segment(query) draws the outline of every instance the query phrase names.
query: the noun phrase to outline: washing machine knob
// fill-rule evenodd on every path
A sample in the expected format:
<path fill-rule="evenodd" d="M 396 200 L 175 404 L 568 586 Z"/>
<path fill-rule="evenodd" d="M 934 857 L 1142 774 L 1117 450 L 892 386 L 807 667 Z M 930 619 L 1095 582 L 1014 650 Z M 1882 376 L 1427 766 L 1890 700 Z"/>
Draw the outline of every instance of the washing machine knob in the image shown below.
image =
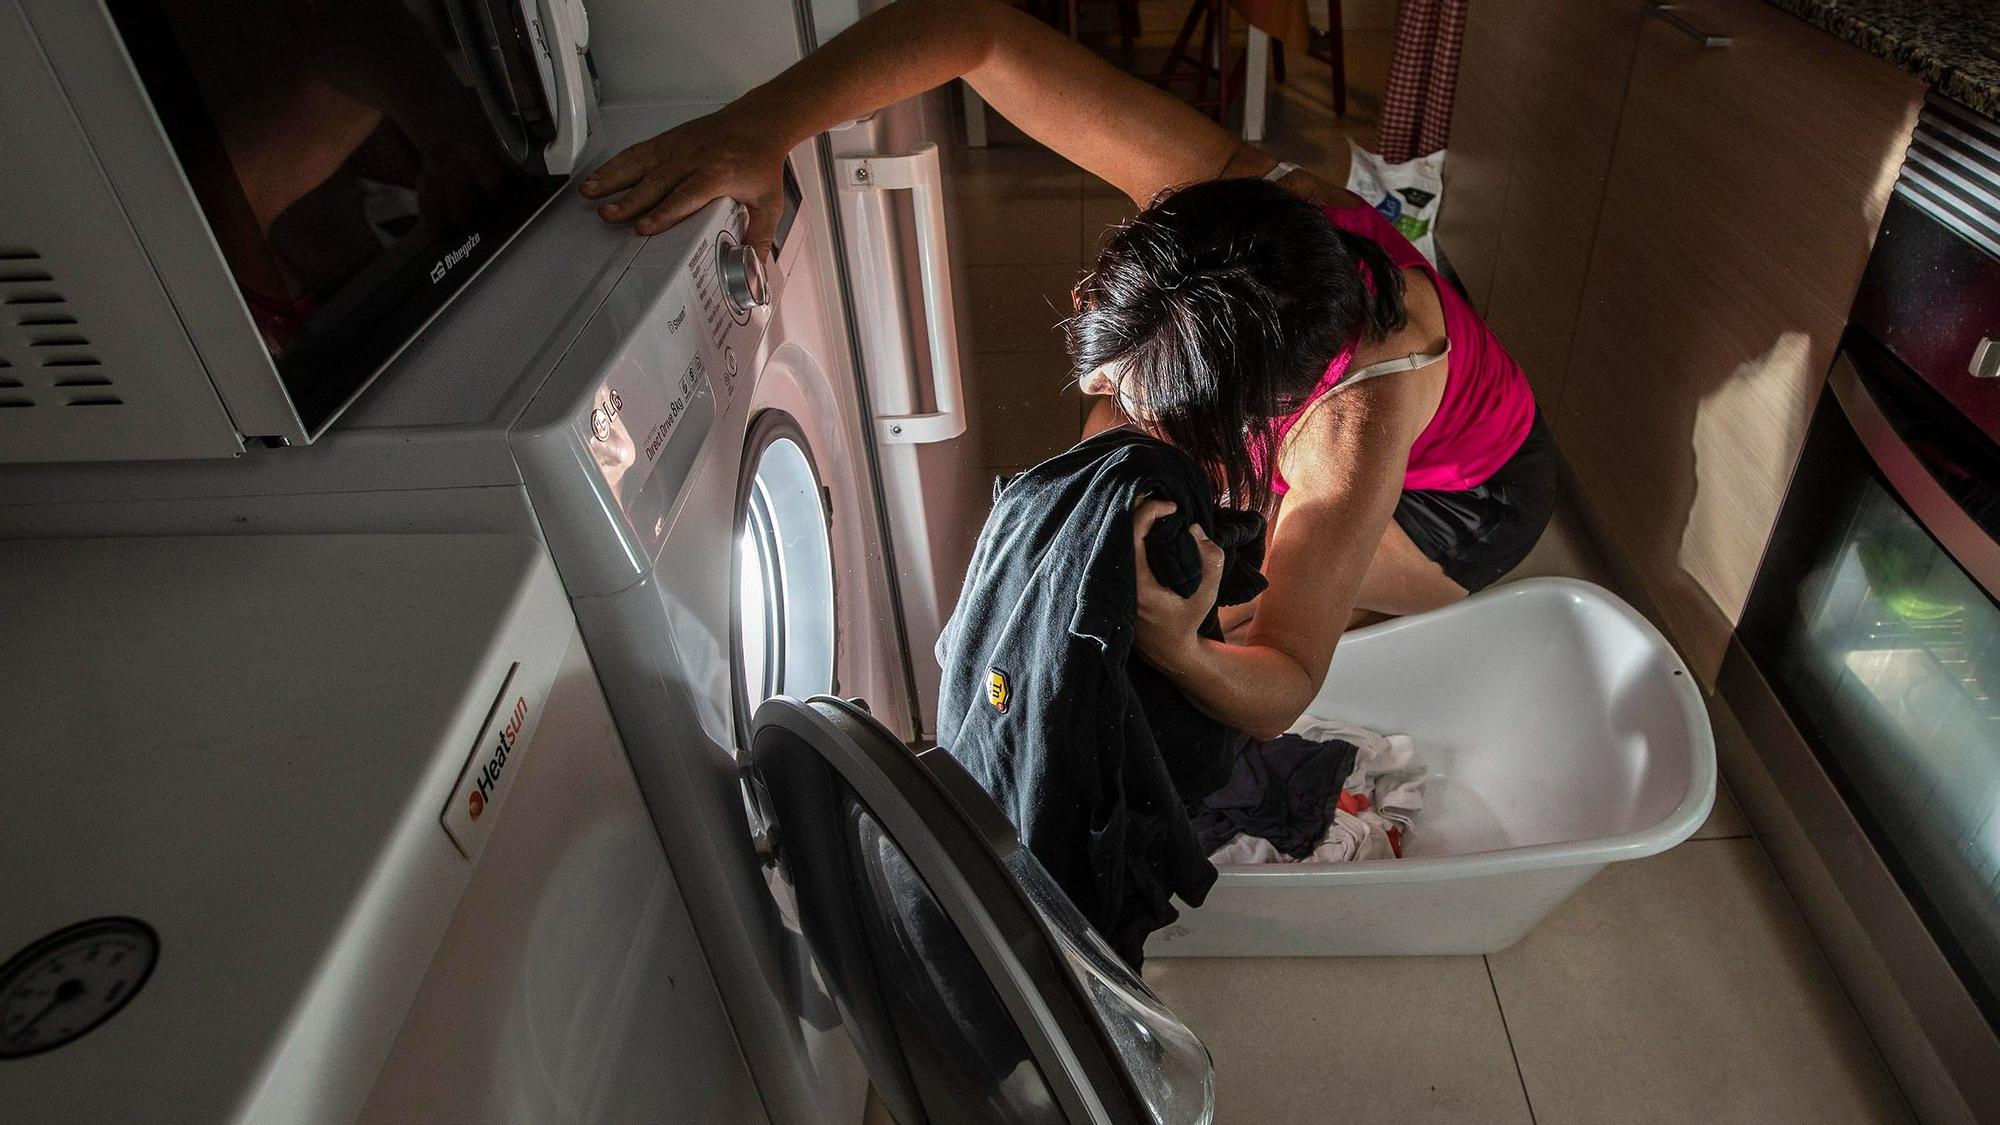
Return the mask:
<path fill-rule="evenodd" d="M 764 265 L 754 246 L 740 243 L 725 233 L 720 239 L 717 250 L 719 270 L 726 298 L 737 312 L 746 313 L 769 302 Z"/>

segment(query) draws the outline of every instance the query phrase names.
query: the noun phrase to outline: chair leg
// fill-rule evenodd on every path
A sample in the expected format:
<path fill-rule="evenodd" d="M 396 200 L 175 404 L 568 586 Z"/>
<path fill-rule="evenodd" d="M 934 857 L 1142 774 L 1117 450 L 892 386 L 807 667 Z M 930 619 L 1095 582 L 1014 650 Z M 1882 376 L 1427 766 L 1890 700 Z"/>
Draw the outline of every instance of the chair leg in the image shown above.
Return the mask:
<path fill-rule="evenodd" d="M 1217 42 L 1218 10 L 1226 6 L 1226 0 L 1209 0 L 1204 6 L 1206 8 L 1200 58 L 1197 63 L 1199 78 L 1194 104 L 1200 105 L 1209 102 L 1208 86 L 1211 76 L 1220 76 L 1220 67 L 1218 62 L 1221 45 Z"/>
<path fill-rule="evenodd" d="M 1246 142 L 1257 143 L 1264 139 L 1269 98 L 1269 70 L 1276 42 L 1266 33 L 1253 25 L 1249 28 L 1244 56 L 1238 64 L 1237 80 L 1231 84 L 1239 89 L 1242 97 L 1242 137 Z"/>
<path fill-rule="evenodd" d="M 1337 117 L 1345 117 L 1347 110 L 1347 86 L 1345 74 L 1341 0 L 1329 0 L 1330 26 L 1328 30 L 1328 42 L 1333 88 L 1333 104 Z"/>
<path fill-rule="evenodd" d="M 1079 17 L 1079 8 L 1080 0 L 1067 0 L 1065 8 L 1065 23 L 1069 37 L 1073 40 L 1078 39 L 1080 22 Z"/>
<path fill-rule="evenodd" d="M 1212 56 L 1217 67 L 1218 91 L 1218 103 L 1215 114 L 1216 122 L 1226 124 L 1232 102 L 1232 92 L 1233 80 L 1240 80 L 1242 76 L 1242 67 L 1234 68 L 1234 74 L 1228 66 L 1230 34 L 1229 28 L 1231 7 L 1228 0 L 1216 0 L 1214 5 L 1217 30 L 1216 50 Z"/>
<path fill-rule="evenodd" d="M 971 148 L 984 148 L 988 146 L 988 135 L 985 102 L 969 83 L 959 82 L 967 146 Z"/>
<path fill-rule="evenodd" d="M 1282 85 L 1286 80 L 1284 45 L 1281 40 L 1273 39 L 1271 43 L 1271 59 L 1272 73 L 1276 83 Z"/>
<path fill-rule="evenodd" d="M 1207 13 L 1207 0 L 1194 0 L 1184 23 L 1161 71 L 1155 80 L 1157 84 L 1165 84 L 1178 70 L 1181 63 L 1187 59 L 1187 52 L 1198 24 Z"/>
<path fill-rule="evenodd" d="M 1119 33 L 1123 52 L 1129 57 L 1134 49 L 1136 41 L 1141 33 L 1141 20 L 1138 0 L 1118 0 L 1118 11 Z"/>

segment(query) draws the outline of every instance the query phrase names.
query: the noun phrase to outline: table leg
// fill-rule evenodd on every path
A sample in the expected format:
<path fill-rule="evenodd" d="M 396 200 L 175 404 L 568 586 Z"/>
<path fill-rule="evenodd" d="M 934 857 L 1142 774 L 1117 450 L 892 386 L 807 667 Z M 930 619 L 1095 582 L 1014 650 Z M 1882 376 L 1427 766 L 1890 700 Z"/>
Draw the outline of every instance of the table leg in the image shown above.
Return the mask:
<path fill-rule="evenodd" d="M 1271 55 L 1271 40 L 1267 33 L 1253 25 L 1249 29 L 1248 36 L 1244 93 L 1243 139 L 1249 142 L 1261 142 L 1264 137 L 1268 90 L 1269 66 Z"/>
<path fill-rule="evenodd" d="M 969 83 L 961 81 L 960 86 L 965 124 L 966 141 L 969 148 L 987 148 L 988 142 L 985 102 Z"/>

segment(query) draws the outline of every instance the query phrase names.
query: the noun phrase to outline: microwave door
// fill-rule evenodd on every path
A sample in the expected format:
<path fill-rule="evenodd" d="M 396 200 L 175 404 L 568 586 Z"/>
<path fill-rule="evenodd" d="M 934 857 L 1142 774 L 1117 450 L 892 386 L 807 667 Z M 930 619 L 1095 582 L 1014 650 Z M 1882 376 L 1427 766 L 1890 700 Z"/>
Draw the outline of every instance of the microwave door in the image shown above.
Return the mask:
<path fill-rule="evenodd" d="M 517 57 L 524 36 L 520 8 L 507 0 L 448 0 L 442 5 L 460 47 L 459 58 L 468 85 L 475 91 L 494 135 L 512 161 L 522 162 L 553 139 L 554 131 L 547 109 L 546 93 L 538 76 Z"/>

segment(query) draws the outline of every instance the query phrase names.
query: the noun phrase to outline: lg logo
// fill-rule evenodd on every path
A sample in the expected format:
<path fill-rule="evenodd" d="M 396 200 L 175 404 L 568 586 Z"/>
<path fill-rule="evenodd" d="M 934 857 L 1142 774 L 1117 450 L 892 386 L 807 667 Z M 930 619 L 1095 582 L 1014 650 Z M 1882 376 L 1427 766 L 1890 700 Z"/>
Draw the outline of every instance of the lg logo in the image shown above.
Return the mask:
<path fill-rule="evenodd" d="M 592 410 L 589 419 L 590 428 L 593 439 L 601 443 L 610 440 L 612 423 L 616 420 L 622 411 L 622 400 L 616 389 L 608 389 L 605 402 Z"/>

